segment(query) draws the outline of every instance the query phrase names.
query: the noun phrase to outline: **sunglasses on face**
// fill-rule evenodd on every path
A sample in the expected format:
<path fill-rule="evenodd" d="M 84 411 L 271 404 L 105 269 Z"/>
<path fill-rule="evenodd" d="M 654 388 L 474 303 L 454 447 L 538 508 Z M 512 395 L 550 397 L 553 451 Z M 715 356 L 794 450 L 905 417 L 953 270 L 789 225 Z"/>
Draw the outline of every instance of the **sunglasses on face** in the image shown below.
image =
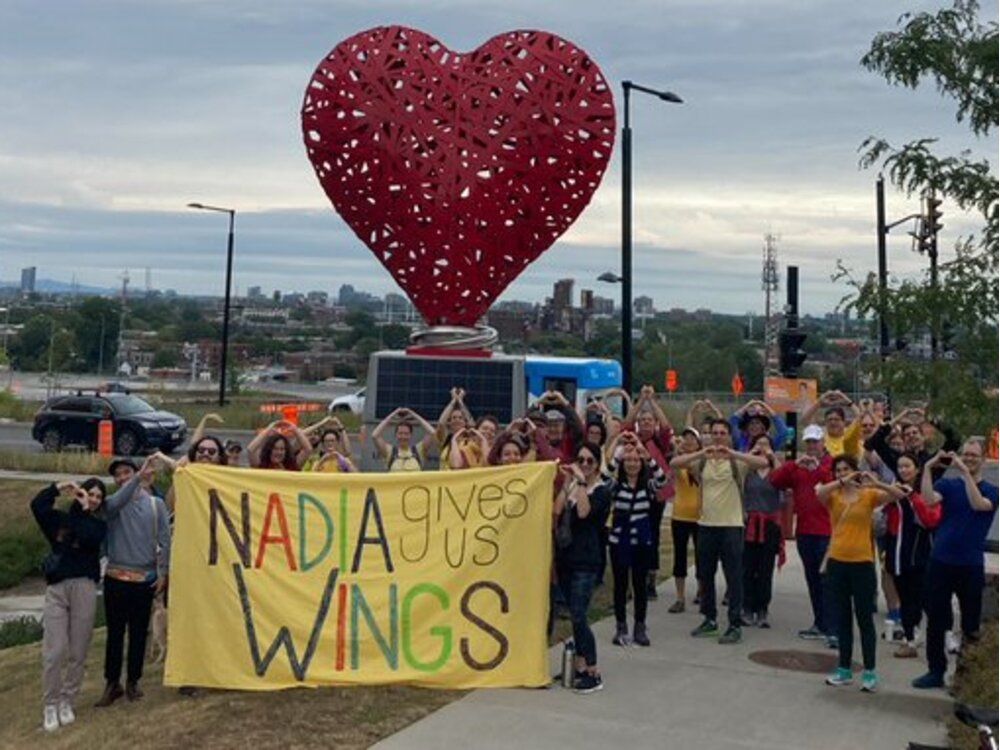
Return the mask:
<path fill-rule="evenodd" d="M 212 456 L 218 455 L 218 450 L 214 447 L 200 447 L 196 450 L 197 455 Z"/>
<path fill-rule="evenodd" d="M 576 459 L 577 464 L 582 465 L 593 465 L 597 463 L 592 457 L 581 456 Z"/>

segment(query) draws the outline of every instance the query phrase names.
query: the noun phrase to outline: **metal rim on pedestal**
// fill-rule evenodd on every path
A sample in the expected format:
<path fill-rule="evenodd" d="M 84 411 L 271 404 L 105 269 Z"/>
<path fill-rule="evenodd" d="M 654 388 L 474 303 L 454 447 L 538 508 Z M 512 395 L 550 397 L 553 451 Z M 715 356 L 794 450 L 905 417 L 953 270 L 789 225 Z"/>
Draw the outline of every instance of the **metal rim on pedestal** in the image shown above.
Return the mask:
<path fill-rule="evenodd" d="M 498 340 L 498 332 L 494 328 L 482 325 L 473 327 L 438 325 L 414 331 L 410 336 L 411 346 L 419 347 L 452 350 L 487 349 L 492 347 Z"/>

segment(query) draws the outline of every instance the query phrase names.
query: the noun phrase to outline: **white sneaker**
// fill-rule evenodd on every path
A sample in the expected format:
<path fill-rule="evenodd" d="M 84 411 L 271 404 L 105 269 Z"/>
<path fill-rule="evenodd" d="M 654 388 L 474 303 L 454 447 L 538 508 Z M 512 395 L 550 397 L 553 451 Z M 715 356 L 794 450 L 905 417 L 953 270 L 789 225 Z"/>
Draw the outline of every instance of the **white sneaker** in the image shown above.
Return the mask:
<path fill-rule="evenodd" d="M 895 621 L 890 619 L 885 619 L 884 628 L 882 635 L 882 639 L 892 643 L 896 625 Z"/>
<path fill-rule="evenodd" d="M 45 705 L 43 713 L 43 727 L 45 731 L 50 732 L 56 731 L 60 727 L 57 707 L 54 705 Z"/>
<path fill-rule="evenodd" d="M 75 721 L 75 714 L 72 707 L 68 701 L 61 701 L 58 708 L 58 715 L 59 723 L 63 726 L 71 724 Z"/>
<path fill-rule="evenodd" d="M 950 654 L 958 654 L 961 648 L 961 638 L 953 631 L 946 631 L 946 651 Z"/>

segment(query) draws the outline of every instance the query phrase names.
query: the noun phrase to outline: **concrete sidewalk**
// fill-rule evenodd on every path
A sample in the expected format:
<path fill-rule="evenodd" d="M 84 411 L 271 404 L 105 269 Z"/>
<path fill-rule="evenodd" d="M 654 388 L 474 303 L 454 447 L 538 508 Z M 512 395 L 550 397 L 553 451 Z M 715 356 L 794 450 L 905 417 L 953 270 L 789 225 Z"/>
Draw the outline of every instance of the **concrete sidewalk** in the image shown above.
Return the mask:
<path fill-rule="evenodd" d="M 670 615 L 666 610 L 673 600 L 671 580 L 662 584 L 660 600 L 651 603 L 648 621 L 653 646 L 649 648 L 611 646 L 613 620 L 604 620 L 594 628 L 598 641 L 598 661 L 605 680 L 605 690 L 584 697 L 557 686 L 539 690 L 478 690 L 374 746 L 383 750 L 435 748 L 519 749 L 552 748 L 611 750 L 615 748 L 705 748 L 709 750 L 760 748 L 768 750 L 902 750 L 910 740 L 947 746 L 943 721 L 951 711 L 951 700 L 944 691 L 915 691 L 908 682 L 926 670 L 923 658 L 900 660 L 891 656 L 895 647 L 880 640 L 878 650 L 879 693 L 862 694 L 857 686 L 834 688 L 824 685 L 823 675 L 768 667 L 749 660 L 749 654 L 767 649 L 832 654 L 822 643 L 801 641 L 794 632 L 812 621 L 800 562 L 793 544 L 788 546 L 789 561 L 776 577 L 770 630 L 745 628 L 743 644 L 723 647 L 713 640 L 695 639 L 688 634 L 701 620 L 690 605 L 687 613 Z M 561 648 L 551 650 L 552 674 L 558 671 Z M 859 643 L 855 638 L 855 661 L 860 661 Z"/>

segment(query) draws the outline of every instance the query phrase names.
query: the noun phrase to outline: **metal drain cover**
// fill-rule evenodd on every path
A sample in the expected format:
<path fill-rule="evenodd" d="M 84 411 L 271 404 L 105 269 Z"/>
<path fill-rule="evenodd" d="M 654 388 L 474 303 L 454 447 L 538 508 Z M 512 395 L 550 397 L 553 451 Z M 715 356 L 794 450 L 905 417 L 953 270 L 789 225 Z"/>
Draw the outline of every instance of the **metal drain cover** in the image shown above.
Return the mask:
<path fill-rule="evenodd" d="M 837 667 L 838 658 L 836 653 L 825 653 L 797 650 L 767 650 L 754 652 L 749 655 L 749 659 L 754 662 L 769 667 L 787 670 L 822 674 L 830 672 Z"/>

